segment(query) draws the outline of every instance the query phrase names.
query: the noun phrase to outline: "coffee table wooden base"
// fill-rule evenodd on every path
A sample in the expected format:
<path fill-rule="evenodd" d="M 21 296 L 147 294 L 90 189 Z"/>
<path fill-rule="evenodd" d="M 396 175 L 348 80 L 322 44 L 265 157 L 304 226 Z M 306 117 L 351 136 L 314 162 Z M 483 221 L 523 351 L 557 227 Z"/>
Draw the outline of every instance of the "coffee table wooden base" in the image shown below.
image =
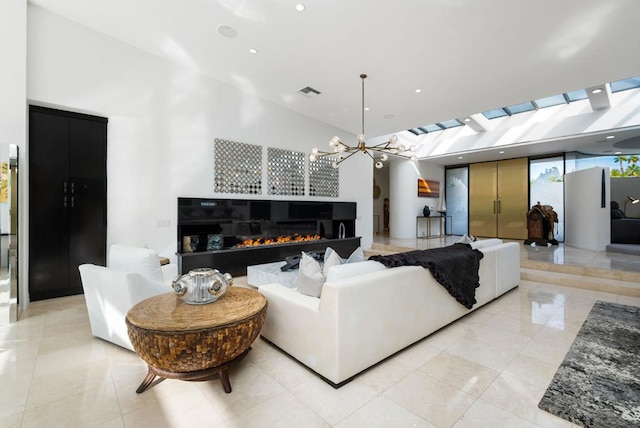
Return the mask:
<path fill-rule="evenodd" d="M 129 337 L 136 352 L 148 365 L 148 373 L 136 392 L 141 393 L 153 386 L 156 377 L 184 380 L 210 380 L 219 375 L 225 392 L 230 393 L 231 389 L 228 373 L 228 366 L 242 358 L 251 350 L 251 345 L 258 336 L 266 317 L 267 303 L 266 298 L 255 290 L 230 286 L 225 295 L 215 302 L 205 305 L 189 305 L 170 292 L 143 300 L 130 309 L 125 320 L 128 328 Z"/>
<path fill-rule="evenodd" d="M 219 376 L 223 388 L 226 393 L 231 393 L 232 389 L 228 374 L 228 366 L 239 361 L 247 355 L 251 348 L 249 348 L 243 353 L 231 361 L 220 366 L 204 370 L 193 372 L 176 373 L 158 369 L 148 365 L 148 372 L 140 386 L 136 389 L 136 393 L 140 394 L 151 387 L 156 377 L 167 379 L 175 379 L 187 381 L 207 381 Z"/>

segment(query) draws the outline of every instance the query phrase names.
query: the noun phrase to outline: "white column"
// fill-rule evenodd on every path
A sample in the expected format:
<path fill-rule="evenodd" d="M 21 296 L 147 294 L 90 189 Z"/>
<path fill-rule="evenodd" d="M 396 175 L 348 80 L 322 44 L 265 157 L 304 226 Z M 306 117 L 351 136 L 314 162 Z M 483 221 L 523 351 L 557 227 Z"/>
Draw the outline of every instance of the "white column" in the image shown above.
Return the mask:
<path fill-rule="evenodd" d="M 609 168 L 596 167 L 565 174 L 565 244 L 574 247 L 594 251 L 605 251 L 606 247 L 610 242 L 611 237 L 610 230 L 610 172 Z M 602 180 L 604 170 L 604 207 L 601 206 L 602 192 Z"/>
<path fill-rule="evenodd" d="M 385 167 L 389 166 L 389 193 L 390 217 L 389 221 L 390 237 L 395 238 L 416 238 L 416 216 L 422 215 L 416 207 L 417 199 L 417 180 L 421 177 L 417 162 L 405 160 L 395 160 L 388 163 Z"/>

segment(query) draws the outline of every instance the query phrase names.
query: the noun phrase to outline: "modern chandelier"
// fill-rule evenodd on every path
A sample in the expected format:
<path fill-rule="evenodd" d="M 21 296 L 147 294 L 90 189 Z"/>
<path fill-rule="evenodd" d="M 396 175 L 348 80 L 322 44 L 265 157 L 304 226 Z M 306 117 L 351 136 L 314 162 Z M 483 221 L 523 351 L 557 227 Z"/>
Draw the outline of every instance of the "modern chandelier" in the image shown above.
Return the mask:
<path fill-rule="evenodd" d="M 396 135 L 391 136 L 388 141 L 372 146 L 367 146 L 364 133 L 365 112 L 364 95 L 364 82 L 367 77 L 366 73 L 360 75 L 362 83 L 362 113 L 361 132 L 357 137 L 357 146 L 350 146 L 342 142 L 338 136 L 334 136 L 329 143 L 333 150 L 327 152 L 318 150 L 318 148 L 313 148 L 309 158 L 312 162 L 321 157 L 329 157 L 334 159 L 332 165 L 335 169 L 344 161 L 359 152 L 367 155 L 374 160 L 376 168 L 382 168 L 384 161 L 388 160 L 388 156 L 391 155 L 413 160 L 417 159 L 414 153 L 417 148 L 413 145 L 407 148 L 402 144 L 398 144 Z M 409 152 L 412 154 L 405 154 Z"/>

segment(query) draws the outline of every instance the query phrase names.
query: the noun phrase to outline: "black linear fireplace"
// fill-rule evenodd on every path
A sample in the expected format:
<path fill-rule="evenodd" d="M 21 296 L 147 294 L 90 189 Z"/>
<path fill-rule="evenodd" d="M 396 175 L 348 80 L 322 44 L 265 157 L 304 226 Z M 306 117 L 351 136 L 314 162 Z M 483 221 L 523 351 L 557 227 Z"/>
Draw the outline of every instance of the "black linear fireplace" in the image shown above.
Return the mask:
<path fill-rule="evenodd" d="M 246 275 L 246 266 L 282 260 L 287 256 L 299 255 L 301 251 L 324 251 L 329 245 L 343 257 L 348 257 L 360 244 L 360 238 L 355 236 L 356 202 L 292 201 L 224 199 L 178 198 L 178 214 L 177 253 L 180 274 L 199 267 L 210 267 L 236 275 Z"/>

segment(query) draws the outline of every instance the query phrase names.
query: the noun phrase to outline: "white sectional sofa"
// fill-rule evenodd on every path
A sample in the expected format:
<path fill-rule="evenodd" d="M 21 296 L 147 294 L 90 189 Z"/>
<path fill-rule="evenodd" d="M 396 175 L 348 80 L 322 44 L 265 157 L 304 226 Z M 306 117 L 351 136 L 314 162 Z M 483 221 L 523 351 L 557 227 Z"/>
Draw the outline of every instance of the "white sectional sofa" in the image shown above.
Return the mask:
<path fill-rule="evenodd" d="M 476 290 L 477 302 L 470 311 L 455 300 L 444 287 L 434 280 L 429 270 L 418 266 L 406 266 L 387 268 L 379 262 L 371 261 L 335 266 L 329 270 L 319 298 L 304 295 L 291 288 L 278 284 L 262 284 L 258 290 L 268 298 L 269 310 L 260 335 L 317 373 L 336 388 L 352 379 L 355 375 L 503 294 L 520 283 L 520 254 L 518 242 L 504 243 L 498 239 L 489 239 L 472 243 L 485 254 L 479 268 L 480 285 Z"/>

